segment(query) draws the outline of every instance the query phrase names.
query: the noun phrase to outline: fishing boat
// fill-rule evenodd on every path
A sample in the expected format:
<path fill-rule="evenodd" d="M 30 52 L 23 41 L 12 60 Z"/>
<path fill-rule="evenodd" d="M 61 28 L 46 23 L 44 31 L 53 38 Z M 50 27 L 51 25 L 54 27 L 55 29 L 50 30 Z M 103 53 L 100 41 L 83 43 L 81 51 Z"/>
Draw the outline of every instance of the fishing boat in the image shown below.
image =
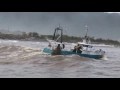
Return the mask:
<path fill-rule="evenodd" d="M 114 45 L 110 45 L 100 44 L 92 44 L 90 39 L 88 35 L 88 26 L 86 24 L 86 33 L 82 41 L 83 42 L 78 42 L 79 44 L 84 45 L 89 45 L 95 47 L 101 47 L 99 48 L 104 47 L 114 47 Z M 72 43 L 72 45 L 76 45 L 76 43 Z"/>
<path fill-rule="evenodd" d="M 55 29 L 53 37 L 53 40 L 51 40 L 47 38 L 46 39 L 49 43 L 48 47 L 44 48 L 43 51 L 45 53 L 49 55 L 53 55 L 52 54 L 57 46 L 60 45 L 61 49 L 60 55 L 78 55 L 82 57 L 84 57 L 96 59 L 100 59 L 104 57 L 105 53 L 105 51 L 101 50 L 103 49 L 92 51 L 94 50 L 89 50 L 94 46 L 86 44 L 82 44 L 84 48 L 85 47 L 87 48 L 85 49 L 80 50 L 83 52 L 76 52 L 78 51 L 74 52 L 73 53 L 73 49 L 69 48 L 70 49 L 64 49 L 67 48 L 63 42 L 63 30 L 60 26 L 56 28 Z M 57 39 L 55 39 L 56 35 L 58 32 L 59 30 L 61 32 Z"/>

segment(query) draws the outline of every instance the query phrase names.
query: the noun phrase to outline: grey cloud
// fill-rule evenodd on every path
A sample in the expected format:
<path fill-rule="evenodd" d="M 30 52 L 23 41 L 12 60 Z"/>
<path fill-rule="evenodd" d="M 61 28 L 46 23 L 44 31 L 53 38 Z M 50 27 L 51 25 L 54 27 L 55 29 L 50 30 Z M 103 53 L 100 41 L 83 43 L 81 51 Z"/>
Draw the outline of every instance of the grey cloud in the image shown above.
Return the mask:
<path fill-rule="evenodd" d="M 35 31 L 40 33 L 41 34 L 53 34 L 54 29 L 59 23 L 64 27 L 62 28 L 68 29 L 67 32 L 67 34 L 77 36 L 82 35 L 80 36 L 84 36 L 85 32 L 85 28 L 86 24 L 88 25 L 89 29 L 89 35 L 98 38 L 105 38 L 116 39 L 120 39 L 120 19 L 120 15 L 115 13 L 114 14 L 110 14 L 101 12 L 0 12 L 0 29 L 7 29 L 9 26 L 10 30 L 14 31 L 18 30 L 30 32 L 28 31 Z"/>

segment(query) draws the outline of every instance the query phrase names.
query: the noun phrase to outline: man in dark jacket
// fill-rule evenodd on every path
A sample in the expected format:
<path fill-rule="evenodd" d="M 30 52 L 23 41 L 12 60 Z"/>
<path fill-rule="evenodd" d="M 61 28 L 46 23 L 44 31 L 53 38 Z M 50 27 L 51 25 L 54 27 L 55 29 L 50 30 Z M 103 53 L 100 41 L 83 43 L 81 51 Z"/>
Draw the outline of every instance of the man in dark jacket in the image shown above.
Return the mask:
<path fill-rule="evenodd" d="M 61 48 L 59 43 L 57 47 L 54 51 L 53 49 L 52 55 L 61 55 Z"/>

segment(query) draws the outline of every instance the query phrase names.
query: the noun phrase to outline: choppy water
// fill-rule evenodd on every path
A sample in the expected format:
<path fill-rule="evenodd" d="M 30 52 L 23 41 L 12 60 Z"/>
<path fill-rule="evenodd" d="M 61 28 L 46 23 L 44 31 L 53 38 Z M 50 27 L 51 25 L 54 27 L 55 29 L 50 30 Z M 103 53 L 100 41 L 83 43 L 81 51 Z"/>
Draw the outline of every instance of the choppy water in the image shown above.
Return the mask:
<path fill-rule="evenodd" d="M 85 58 L 73 55 L 71 56 L 55 56 L 45 55 L 40 52 L 42 48 L 43 48 L 48 45 L 47 44 L 46 42 L 41 42 L 23 41 L 5 40 L 0 40 L 0 78 L 5 78 L 3 77 L 10 78 L 119 78 L 120 76 L 120 48 L 109 48 L 107 47 L 102 49 L 106 51 L 107 57 L 107 59 L 103 60 L 97 60 Z"/>

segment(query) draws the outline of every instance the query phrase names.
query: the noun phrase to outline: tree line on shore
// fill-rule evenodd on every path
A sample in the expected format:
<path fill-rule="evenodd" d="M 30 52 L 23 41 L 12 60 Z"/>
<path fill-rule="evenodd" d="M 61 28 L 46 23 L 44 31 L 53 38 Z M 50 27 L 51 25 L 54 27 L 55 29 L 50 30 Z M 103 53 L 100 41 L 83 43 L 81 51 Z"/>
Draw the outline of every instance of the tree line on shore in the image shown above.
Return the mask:
<path fill-rule="evenodd" d="M 14 35 L 16 34 L 4 34 L 0 32 L 0 39 L 4 39 L 17 40 L 45 40 L 45 37 L 49 37 L 47 38 L 52 39 L 53 37 L 53 35 L 41 35 L 36 32 L 28 32 L 30 33 L 23 32 L 22 35 L 18 34 Z M 119 43 L 117 40 L 104 39 L 100 38 L 95 39 L 94 37 L 89 37 L 92 43 L 100 43 L 109 44 L 110 45 L 111 44 L 116 45 L 120 45 L 120 41 Z M 84 37 L 79 37 L 73 36 L 63 35 L 63 41 L 66 42 L 81 42 L 83 38 Z"/>

